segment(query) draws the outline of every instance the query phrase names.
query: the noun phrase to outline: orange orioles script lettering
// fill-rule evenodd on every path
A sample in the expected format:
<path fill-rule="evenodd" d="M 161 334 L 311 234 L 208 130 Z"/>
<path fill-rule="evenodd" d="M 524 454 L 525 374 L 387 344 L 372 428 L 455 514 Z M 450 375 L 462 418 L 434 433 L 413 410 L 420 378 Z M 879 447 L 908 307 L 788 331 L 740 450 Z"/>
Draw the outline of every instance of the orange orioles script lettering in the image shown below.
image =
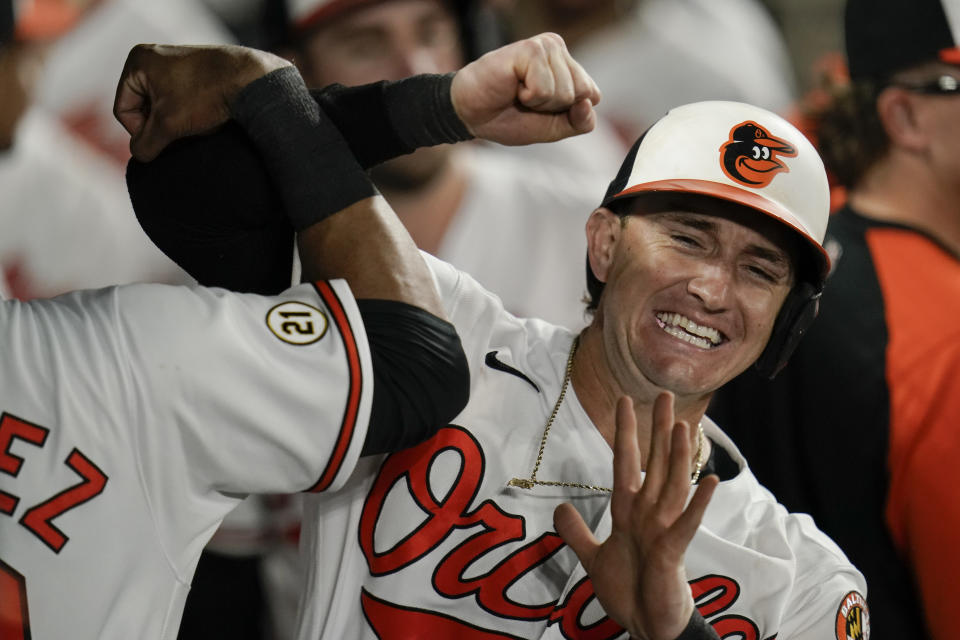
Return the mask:
<path fill-rule="evenodd" d="M 720 160 L 723 171 L 727 177 L 742 185 L 755 188 L 760 188 L 768 186 L 777 173 L 790 171 L 781 158 L 796 157 L 797 149 L 785 141 L 775 137 L 754 121 L 746 121 L 736 125 L 731 129 L 728 140 L 720 148 Z"/>
<path fill-rule="evenodd" d="M 389 602 L 365 587 L 360 595 L 365 617 L 377 636 L 385 640 L 411 640 L 423 637 L 455 637 L 470 640 L 508 639 L 516 637 L 497 630 L 496 618 L 556 624 L 565 638 L 581 640 L 609 640 L 621 636 L 625 630 L 606 616 L 586 622 L 588 607 L 596 600 L 590 579 L 584 577 L 560 600 L 563 584 L 558 584 L 556 599 L 532 604 L 518 603 L 507 595 L 510 587 L 551 558 L 566 545 L 554 531 L 546 531 L 528 540 L 525 518 L 507 512 L 491 499 L 477 501 L 485 469 L 484 452 L 474 436 L 460 426 L 447 426 L 427 442 L 387 457 L 364 503 L 359 526 L 359 541 L 372 577 L 396 573 L 419 561 L 437 562 L 432 569 L 432 588 L 444 598 L 472 598 L 480 609 L 491 615 L 489 629 L 413 604 Z M 756 624 L 743 616 L 719 615 L 738 599 L 741 587 L 732 579 L 714 574 L 690 582 L 696 606 L 724 638 L 760 639 Z M 375 547 L 376 531 L 389 496 L 405 489 L 421 511 L 406 525 L 393 518 L 382 526 L 391 527 L 394 545 L 379 552 Z M 433 465 L 449 463 L 453 452 L 461 464 L 453 486 L 431 486 Z M 506 558 L 482 574 L 469 570 L 488 553 L 506 546 L 514 548 Z M 457 530 L 475 532 L 437 560 L 424 560 Z M 411 594 L 428 587 L 411 587 Z"/>

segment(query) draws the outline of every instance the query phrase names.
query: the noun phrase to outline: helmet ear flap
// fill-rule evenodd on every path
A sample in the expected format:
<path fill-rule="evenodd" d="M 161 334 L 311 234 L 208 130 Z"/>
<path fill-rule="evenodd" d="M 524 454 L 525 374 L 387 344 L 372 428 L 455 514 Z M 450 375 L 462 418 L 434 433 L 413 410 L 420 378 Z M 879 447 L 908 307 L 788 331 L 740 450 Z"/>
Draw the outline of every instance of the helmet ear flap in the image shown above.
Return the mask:
<path fill-rule="evenodd" d="M 822 290 L 808 282 L 801 282 L 789 293 L 776 319 L 768 344 L 754 365 L 759 374 L 768 379 L 773 379 L 780 370 L 785 366 L 800 340 L 817 315 Z"/>

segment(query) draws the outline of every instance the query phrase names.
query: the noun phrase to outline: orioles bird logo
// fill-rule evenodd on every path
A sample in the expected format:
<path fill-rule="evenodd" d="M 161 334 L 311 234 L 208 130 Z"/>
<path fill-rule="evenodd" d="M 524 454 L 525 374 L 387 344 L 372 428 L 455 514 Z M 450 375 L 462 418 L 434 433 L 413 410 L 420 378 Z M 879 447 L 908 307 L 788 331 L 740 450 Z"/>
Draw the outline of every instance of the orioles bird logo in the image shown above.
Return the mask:
<path fill-rule="evenodd" d="M 752 121 L 747 121 L 734 126 L 731 130 L 729 140 L 721 146 L 721 165 L 725 174 L 734 181 L 746 186 L 757 188 L 768 186 L 775 175 L 780 172 L 788 172 L 789 168 L 781 161 L 780 157 L 795 157 L 798 151 L 790 144 L 769 134 L 764 128 Z"/>

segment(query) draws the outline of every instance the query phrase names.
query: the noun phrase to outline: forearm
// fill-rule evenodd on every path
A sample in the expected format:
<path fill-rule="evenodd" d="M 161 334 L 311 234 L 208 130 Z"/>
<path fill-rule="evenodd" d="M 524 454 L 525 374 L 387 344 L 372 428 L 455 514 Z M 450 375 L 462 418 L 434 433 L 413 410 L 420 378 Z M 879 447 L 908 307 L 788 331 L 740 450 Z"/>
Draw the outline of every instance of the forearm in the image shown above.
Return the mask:
<path fill-rule="evenodd" d="M 453 74 L 440 75 L 424 74 L 393 82 L 384 81 L 353 87 L 334 85 L 310 92 L 313 97 L 344 137 L 360 165 L 367 168 L 396 157 L 410 153 L 421 147 L 464 141 L 473 137 L 455 111 L 450 94 Z"/>
<path fill-rule="evenodd" d="M 288 218 L 299 233 L 298 243 L 305 279 L 346 278 L 356 298 L 376 298 L 406 302 L 442 317 L 443 313 L 428 270 L 408 233 L 373 186 L 334 126 L 311 98 L 300 78 L 292 69 L 283 69 L 263 77 L 245 88 L 231 106 L 232 115 L 248 133 L 264 159 L 272 180 L 280 192 Z"/>
<path fill-rule="evenodd" d="M 297 237 L 302 266 L 302 279 L 306 281 L 335 278 L 344 278 L 349 282 L 355 297 L 359 299 L 378 299 L 399 301 L 417 306 L 441 318 L 446 317 L 429 271 L 408 233 L 381 196 L 374 196 L 358 202 L 339 213 L 301 231 Z"/>

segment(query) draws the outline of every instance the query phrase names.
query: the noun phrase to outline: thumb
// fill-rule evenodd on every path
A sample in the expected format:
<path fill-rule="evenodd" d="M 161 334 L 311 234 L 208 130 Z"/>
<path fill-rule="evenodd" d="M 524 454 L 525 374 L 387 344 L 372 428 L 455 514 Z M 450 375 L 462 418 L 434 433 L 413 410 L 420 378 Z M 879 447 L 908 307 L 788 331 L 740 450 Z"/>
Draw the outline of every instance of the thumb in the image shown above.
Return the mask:
<path fill-rule="evenodd" d="M 137 135 L 143 128 L 150 112 L 151 100 L 144 74 L 137 73 L 129 76 L 124 76 L 119 83 L 114 102 L 113 109 L 114 116 L 118 121 L 131 136 Z"/>
<path fill-rule="evenodd" d="M 521 116 L 524 124 L 523 129 L 525 140 L 519 144 L 528 144 L 532 142 L 553 142 L 592 131 L 596 123 L 596 116 L 588 102 L 579 103 L 569 110 L 557 113 L 527 112 Z"/>
<path fill-rule="evenodd" d="M 143 126 L 131 136 L 130 145 L 131 154 L 139 161 L 144 162 L 152 160 L 173 140 L 178 136 L 172 131 L 172 119 L 168 116 L 164 116 L 160 110 L 155 110 L 147 117 Z"/>
<path fill-rule="evenodd" d="M 593 105 L 589 99 L 583 99 L 574 104 L 568 111 L 568 120 L 574 132 L 574 135 L 590 132 L 595 128 L 597 121 L 597 117 Z"/>
<path fill-rule="evenodd" d="M 589 568 L 600 546 L 598 542 L 582 517 L 570 503 L 562 503 L 554 510 L 554 525 L 557 532 L 568 546 L 574 551 L 584 568 Z"/>

